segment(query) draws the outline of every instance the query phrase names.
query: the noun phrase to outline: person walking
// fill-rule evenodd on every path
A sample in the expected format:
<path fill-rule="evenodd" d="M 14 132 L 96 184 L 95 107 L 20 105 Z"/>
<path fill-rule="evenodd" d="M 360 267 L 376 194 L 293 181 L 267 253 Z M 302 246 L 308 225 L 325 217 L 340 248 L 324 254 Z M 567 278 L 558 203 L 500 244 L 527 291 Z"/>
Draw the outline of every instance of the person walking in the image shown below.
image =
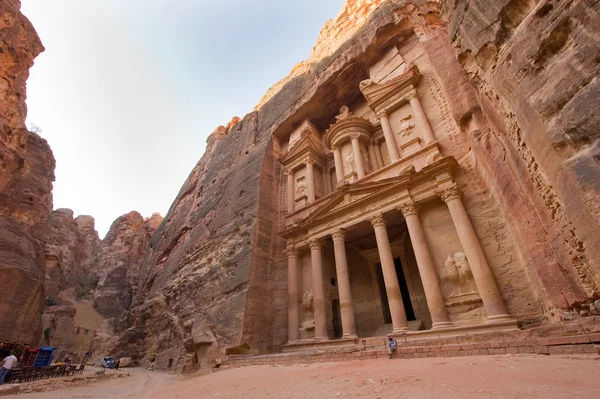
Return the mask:
<path fill-rule="evenodd" d="M 0 385 L 4 384 L 4 381 L 7 376 L 11 370 L 17 366 L 17 359 L 12 353 L 4 359 L 0 364 L 1 364 L 0 371 Z"/>

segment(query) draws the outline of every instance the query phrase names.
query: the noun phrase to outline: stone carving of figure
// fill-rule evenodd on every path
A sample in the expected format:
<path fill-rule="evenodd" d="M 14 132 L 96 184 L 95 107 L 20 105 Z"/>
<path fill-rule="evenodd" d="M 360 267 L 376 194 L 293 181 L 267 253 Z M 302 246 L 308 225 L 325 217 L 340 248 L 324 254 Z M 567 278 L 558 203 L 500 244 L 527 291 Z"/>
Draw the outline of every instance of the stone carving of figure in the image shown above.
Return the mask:
<path fill-rule="evenodd" d="M 340 108 L 340 113 L 337 117 L 336 115 L 336 120 L 341 120 L 346 119 L 353 116 L 353 115 L 348 106 L 345 105 Z"/>
<path fill-rule="evenodd" d="M 306 189 L 306 183 L 304 179 L 302 179 L 297 181 L 297 189 L 296 191 L 297 197 L 301 197 L 305 195 Z"/>
<path fill-rule="evenodd" d="M 465 255 L 463 252 L 455 252 L 454 257 L 449 254 L 445 263 L 445 268 L 447 276 L 445 284 L 451 291 L 451 297 L 477 293 L 477 290 L 473 278 L 471 270 Z"/>
<path fill-rule="evenodd" d="M 305 330 L 314 329 L 314 311 L 313 296 L 313 292 L 309 290 L 309 291 L 304 292 L 302 299 L 303 320 L 300 329 Z"/>
<path fill-rule="evenodd" d="M 344 162 L 344 169 L 346 172 L 347 173 L 354 171 L 354 160 L 352 152 L 351 152 L 345 157 Z"/>
<path fill-rule="evenodd" d="M 410 122 L 412 115 L 408 115 L 408 116 L 402 119 L 401 121 L 400 130 L 400 134 L 402 137 L 406 137 L 410 136 L 412 132 L 414 127 L 414 123 Z"/>

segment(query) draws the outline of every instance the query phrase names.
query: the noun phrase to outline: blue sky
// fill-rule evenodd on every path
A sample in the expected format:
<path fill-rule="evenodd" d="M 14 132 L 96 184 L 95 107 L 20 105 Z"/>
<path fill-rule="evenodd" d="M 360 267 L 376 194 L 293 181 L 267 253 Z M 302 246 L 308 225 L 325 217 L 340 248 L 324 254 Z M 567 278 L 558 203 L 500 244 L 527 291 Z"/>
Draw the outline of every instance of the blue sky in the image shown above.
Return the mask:
<path fill-rule="evenodd" d="M 242 117 L 252 110 L 269 87 L 288 74 L 294 64 L 307 58 L 324 23 L 341 9 L 344 0 L 22 0 L 22 11 L 33 23 L 46 49 L 36 60 L 28 84 L 28 121 L 40 126 L 57 159 L 54 206 L 72 208 L 76 214 L 89 214 L 95 217 L 97 229 L 102 237 L 117 216 L 137 209 L 144 217 L 158 211 L 164 216 L 188 174 L 204 152 L 206 137 L 219 125 L 224 125 L 235 115 Z"/>

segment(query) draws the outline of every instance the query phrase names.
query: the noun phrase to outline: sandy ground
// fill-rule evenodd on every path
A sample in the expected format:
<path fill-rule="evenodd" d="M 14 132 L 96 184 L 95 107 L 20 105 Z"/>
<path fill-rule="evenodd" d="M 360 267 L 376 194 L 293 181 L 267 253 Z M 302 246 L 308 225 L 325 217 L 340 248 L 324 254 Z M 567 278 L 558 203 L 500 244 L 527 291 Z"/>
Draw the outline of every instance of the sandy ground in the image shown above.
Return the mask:
<path fill-rule="evenodd" d="M 286 366 L 260 366 L 223 370 L 208 375 L 178 376 L 135 369 L 129 370 L 130 377 L 98 382 L 81 387 L 64 389 L 51 392 L 25 394 L 3 397 L 35 399 L 59 398 L 63 399 L 114 398 L 182 398 L 362 398 L 586 398 L 600 398 L 600 357 L 575 357 L 518 355 L 415 359 L 411 360 L 377 360 Z"/>

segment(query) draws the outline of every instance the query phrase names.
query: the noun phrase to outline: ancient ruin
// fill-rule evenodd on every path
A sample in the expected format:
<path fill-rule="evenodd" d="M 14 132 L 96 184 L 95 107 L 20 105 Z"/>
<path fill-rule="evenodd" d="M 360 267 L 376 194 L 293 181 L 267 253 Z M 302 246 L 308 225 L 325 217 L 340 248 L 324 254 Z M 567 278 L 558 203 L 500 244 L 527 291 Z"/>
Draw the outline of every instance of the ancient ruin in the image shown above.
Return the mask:
<path fill-rule="evenodd" d="M 41 335 L 43 299 L 77 276 L 67 270 L 97 275 L 100 283 L 89 293 L 99 314 L 111 322 L 110 350 L 118 356 L 131 356 L 142 365 L 188 371 L 213 365 L 227 351 L 271 353 L 350 345 L 391 333 L 408 340 L 434 342 L 459 337 L 549 328 L 573 335 L 565 323 L 577 319 L 585 334 L 600 332 L 600 162 L 598 105 L 600 64 L 600 3 L 591 1 L 523 0 L 348 0 L 338 16 L 326 24 L 310 56 L 268 92 L 253 112 L 217 129 L 209 136 L 207 150 L 189 176 L 165 218 L 146 221 L 138 214 L 116 223 L 104 242 L 84 236 L 86 222 L 61 209 L 51 214 L 52 155 L 45 141 L 25 130 L 24 84 L 30 64 L 42 47 L 31 25 L 18 11 L 18 1 L 2 0 L 3 24 L 0 30 L 3 52 L 0 59 L 3 101 L 0 107 L 2 168 L 0 172 L 0 283 L 15 290 L 4 295 L 12 302 L 0 301 L 0 340 L 35 344 Z M 73 239 L 91 243 L 87 255 L 64 250 Z M 54 309 L 54 319 L 70 318 L 68 310 Z M 15 329 L 4 331 L 7 320 Z"/>

